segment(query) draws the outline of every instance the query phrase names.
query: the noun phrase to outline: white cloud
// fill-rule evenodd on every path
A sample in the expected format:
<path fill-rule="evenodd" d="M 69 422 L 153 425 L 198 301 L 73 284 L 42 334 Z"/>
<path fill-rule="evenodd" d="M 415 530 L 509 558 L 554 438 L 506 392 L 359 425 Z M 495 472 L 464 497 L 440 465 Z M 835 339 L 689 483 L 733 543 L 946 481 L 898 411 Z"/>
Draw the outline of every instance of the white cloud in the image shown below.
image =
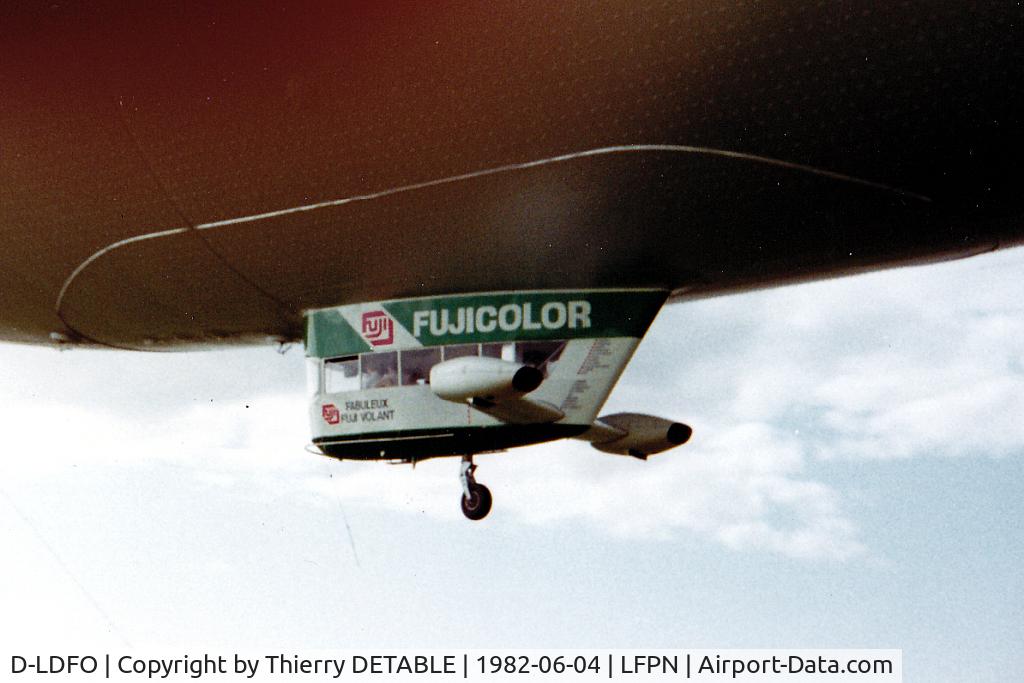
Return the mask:
<path fill-rule="evenodd" d="M 865 553 L 855 524 L 843 516 L 837 492 L 828 485 L 807 479 L 801 472 L 804 459 L 799 442 L 763 424 L 743 424 L 716 434 L 712 432 L 696 443 L 642 462 L 630 458 L 602 455 L 581 444 L 546 446 L 546 453 L 533 455 L 531 466 L 518 468 L 514 482 L 508 482 L 502 472 L 503 486 L 530 494 L 501 505 L 510 505 L 514 514 L 532 523 L 545 524 L 569 516 L 621 536 L 655 538 L 689 535 L 720 542 L 736 550 L 765 550 L 801 558 L 824 559 L 845 559 Z"/>

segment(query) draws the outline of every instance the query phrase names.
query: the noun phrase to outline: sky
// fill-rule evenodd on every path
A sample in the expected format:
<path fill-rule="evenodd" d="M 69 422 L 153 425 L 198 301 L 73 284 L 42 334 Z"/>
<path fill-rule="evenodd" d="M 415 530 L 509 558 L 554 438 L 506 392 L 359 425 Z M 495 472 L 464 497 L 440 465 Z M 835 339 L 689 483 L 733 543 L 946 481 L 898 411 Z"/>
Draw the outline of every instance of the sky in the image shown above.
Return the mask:
<path fill-rule="evenodd" d="M 335 461 L 307 453 L 303 349 L 255 348 L 157 355 L 0 345 L 0 542 L 0 649 L 47 654 L 72 648 L 516 648 L 901 648 L 908 681 L 1003 681 L 1024 667 L 1024 420 L 1024 248 L 958 261 L 671 305 L 662 310 L 602 412 L 645 412 L 687 422 L 695 431 L 689 444 L 643 461 L 598 452 L 583 442 L 565 441 L 477 457 L 477 478 L 494 492 L 494 508 L 486 521 L 471 523 L 460 515 L 457 459 L 436 459 L 413 467 Z"/>

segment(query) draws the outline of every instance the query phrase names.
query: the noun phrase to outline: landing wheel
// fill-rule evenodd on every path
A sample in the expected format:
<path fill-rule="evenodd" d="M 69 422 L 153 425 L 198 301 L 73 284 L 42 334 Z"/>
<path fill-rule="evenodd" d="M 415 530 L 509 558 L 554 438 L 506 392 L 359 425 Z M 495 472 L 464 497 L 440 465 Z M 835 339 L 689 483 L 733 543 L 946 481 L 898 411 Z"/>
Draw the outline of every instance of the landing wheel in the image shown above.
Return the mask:
<path fill-rule="evenodd" d="M 479 520 L 484 518 L 490 511 L 492 504 L 492 497 L 489 489 L 485 486 L 476 482 L 474 475 L 476 469 L 472 455 L 465 455 L 462 459 L 460 475 L 463 493 L 461 500 L 461 507 L 465 516 L 471 520 Z"/>
<path fill-rule="evenodd" d="M 469 486 L 469 495 L 463 495 L 461 499 L 461 506 L 463 514 L 471 520 L 482 520 L 489 512 L 492 505 L 492 497 L 491 493 L 487 487 L 481 484 L 474 483 Z"/>

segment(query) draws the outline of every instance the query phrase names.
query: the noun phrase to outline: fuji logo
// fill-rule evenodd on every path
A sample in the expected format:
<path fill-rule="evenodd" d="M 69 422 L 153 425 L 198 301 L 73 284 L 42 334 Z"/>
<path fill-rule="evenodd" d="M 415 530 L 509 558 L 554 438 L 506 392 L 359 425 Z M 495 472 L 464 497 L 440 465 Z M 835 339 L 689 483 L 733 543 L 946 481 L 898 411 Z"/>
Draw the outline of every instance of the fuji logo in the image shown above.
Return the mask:
<path fill-rule="evenodd" d="M 340 421 L 340 412 L 334 404 L 324 404 L 322 407 L 322 414 L 324 421 L 331 425 L 337 425 Z"/>
<path fill-rule="evenodd" d="M 374 346 L 381 346 L 393 344 L 394 339 L 393 321 L 383 310 L 376 310 L 363 313 L 362 318 L 362 335 Z"/>

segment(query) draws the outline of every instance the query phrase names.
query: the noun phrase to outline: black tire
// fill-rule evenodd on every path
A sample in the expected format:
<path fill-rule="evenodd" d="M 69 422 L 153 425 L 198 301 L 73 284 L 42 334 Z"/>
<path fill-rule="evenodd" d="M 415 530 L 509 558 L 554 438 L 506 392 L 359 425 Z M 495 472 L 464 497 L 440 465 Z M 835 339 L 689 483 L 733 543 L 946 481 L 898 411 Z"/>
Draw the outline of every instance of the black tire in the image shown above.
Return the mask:
<path fill-rule="evenodd" d="M 492 497 L 491 493 L 487 487 L 481 484 L 474 484 L 470 485 L 470 496 L 467 498 L 464 494 L 461 499 L 461 506 L 463 514 L 470 520 L 480 520 L 487 516 L 492 506 Z"/>

